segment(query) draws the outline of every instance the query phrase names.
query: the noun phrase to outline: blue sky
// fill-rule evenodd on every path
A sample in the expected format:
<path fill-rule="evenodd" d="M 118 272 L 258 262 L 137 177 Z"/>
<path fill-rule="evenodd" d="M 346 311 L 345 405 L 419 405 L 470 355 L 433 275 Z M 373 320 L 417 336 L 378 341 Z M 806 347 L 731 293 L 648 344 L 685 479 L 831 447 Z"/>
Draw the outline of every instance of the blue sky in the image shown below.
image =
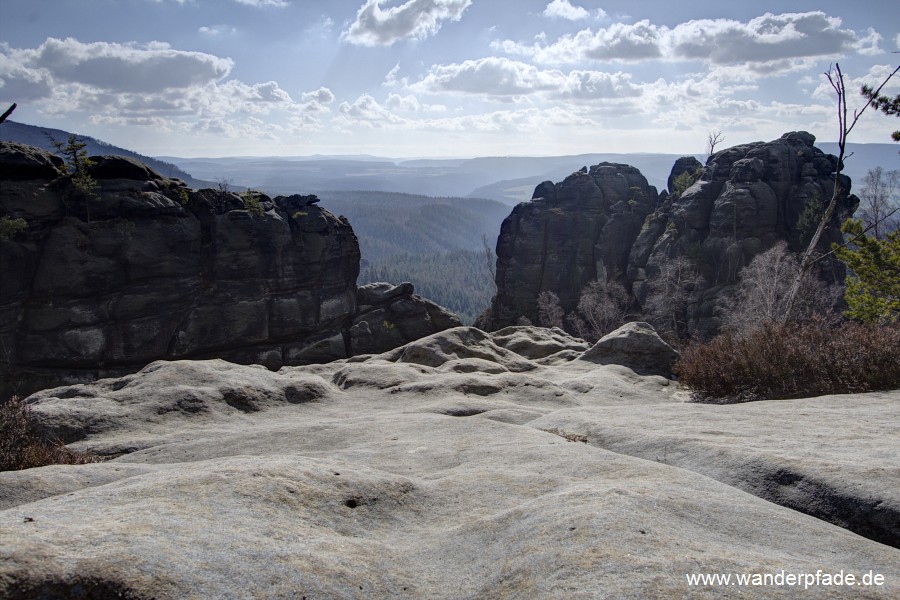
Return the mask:
<path fill-rule="evenodd" d="M 726 145 L 775 138 L 785 131 L 805 129 L 824 142 L 836 139 L 834 95 L 822 73 L 838 60 L 852 89 L 884 78 L 900 61 L 900 3 L 891 1 L 747 2 L 711 1 L 501 0 L 3 0 L 0 9 L 0 106 L 17 101 L 16 121 L 71 130 L 152 155 L 198 156 L 363 154 L 397 157 L 556 155 L 590 152 L 650 152 L 703 153 L 708 132 L 723 131 Z M 888 142 L 895 119 L 868 112 L 850 139 L 855 142 Z M 886 89 L 900 93 L 900 79 Z"/>

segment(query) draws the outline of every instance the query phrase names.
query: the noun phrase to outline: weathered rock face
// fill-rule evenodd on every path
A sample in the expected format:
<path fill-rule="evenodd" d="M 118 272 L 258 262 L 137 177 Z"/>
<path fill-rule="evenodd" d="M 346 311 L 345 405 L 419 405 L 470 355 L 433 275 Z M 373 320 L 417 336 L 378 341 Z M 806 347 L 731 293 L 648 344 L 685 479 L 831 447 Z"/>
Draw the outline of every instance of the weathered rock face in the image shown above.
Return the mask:
<path fill-rule="evenodd" d="M 691 284 L 684 317 L 688 331 L 709 335 L 718 329 L 717 308 L 735 282 L 740 269 L 761 252 L 785 239 L 794 251 L 806 246 L 801 215 L 808 207 L 822 209 L 832 197 L 837 159 L 814 148 L 815 137 L 805 132 L 791 132 L 774 141 L 740 145 L 714 154 L 699 172 L 697 181 L 679 197 L 665 193 L 658 197 L 635 168 L 622 165 L 598 165 L 586 173 L 575 173 L 560 184 L 541 183 L 532 201 L 518 205 L 503 224 L 497 246 L 497 293 L 488 316 L 477 324 L 492 329 L 515 323 L 521 316 L 538 323 L 536 300 L 540 292 L 551 291 L 559 295 L 564 312 L 575 309 L 580 291 L 588 281 L 600 277 L 620 282 L 631 292 L 640 310 L 655 289 L 666 284 L 662 276 L 664 264 L 678 257 L 687 257 L 700 276 L 700 282 Z M 831 222 L 820 242 L 822 249 L 841 239 L 840 223 L 855 211 L 859 199 L 849 194 L 850 179 L 842 176 L 842 194 Z M 844 268 L 837 260 L 824 261 L 820 276 L 829 281 L 843 281 Z M 693 159 L 679 159 L 669 178 L 670 184 L 682 172 L 694 172 L 699 163 Z"/>
<path fill-rule="evenodd" d="M 263 364 L 270 368 L 344 357 L 361 352 L 384 350 L 459 323 L 436 306 L 413 296 L 411 285 L 365 309 L 386 311 L 383 322 L 398 323 L 390 335 L 373 335 L 364 340 L 349 333 L 366 318 L 357 312 L 358 242 L 349 223 L 318 206 L 315 196 L 259 197 L 259 207 L 247 204 L 239 195 L 212 190 L 191 191 L 181 181 L 166 179 L 141 163 L 123 157 L 97 157 L 91 174 L 100 186 L 92 198 L 81 197 L 56 170 L 60 160 L 39 149 L 0 142 L 0 215 L 26 220 L 28 230 L 0 242 L 0 323 L 5 381 L 31 389 L 53 381 L 91 378 L 136 370 L 152 360 L 218 356 L 235 362 Z"/>
<path fill-rule="evenodd" d="M 491 324 L 478 324 L 494 329 L 516 324 L 521 315 L 537 323 L 537 295 L 547 290 L 557 293 L 564 310 L 571 311 L 577 304 L 580 291 L 589 282 L 599 277 L 624 281 L 631 246 L 645 218 L 656 206 L 657 192 L 637 169 L 626 165 L 603 163 L 573 174 L 560 183 L 544 182 L 537 187 L 530 202 L 518 205 L 502 225 L 497 244 L 497 296 L 493 302 Z"/>

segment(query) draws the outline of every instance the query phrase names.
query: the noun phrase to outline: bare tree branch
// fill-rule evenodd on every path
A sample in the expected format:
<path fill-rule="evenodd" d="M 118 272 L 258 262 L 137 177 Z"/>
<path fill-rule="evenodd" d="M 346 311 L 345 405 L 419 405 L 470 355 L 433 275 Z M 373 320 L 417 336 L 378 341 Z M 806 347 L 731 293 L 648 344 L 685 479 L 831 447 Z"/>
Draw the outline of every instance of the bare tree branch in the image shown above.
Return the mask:
<path fill-rule="evenodd" d="M 707 143 L 706 148 L 707 158 L 711 157 L 715 152 L 716 146 L 725 141 L 725 137 L 721 130 L 713 132 L 709 132 L 707 138 Z"/>
<path fill-rule="evenodd" d="M 1 115 L 0 116 L 0 123 L 3 123 L 12 113 L 16 108 L 18 104 L 14 103 Z"/>
<path fill-rule="evenodd" d="M 855 110 L 851 119 L 848 114 L 847 97 L 843 74 L 837 62 L 834 67 L 830 69 L 825 74 L 837 96 L 837 115 L 839 127 L 838 146 L 838 159 L 834 177 L 834 188 L 832 197 L 822 216 L 817 228 L 801 260 L 800 268 L 795 277 L 788 295 L 787 306 L 782 318 L 782 322 L 786 322 L 791 314 L 804 277 L 810 270 L 816 261 L 815 252 L 825 228 L 831 220 L 839 199 L 842 195 L 841 180 L 841 175 L 848 137 L 864 112 L 872 103 L 871 97 L 861 109 Z M 876 98 L 881 90 L 900 69 L 899 65 L 881 84 L 873 94 Z"/>

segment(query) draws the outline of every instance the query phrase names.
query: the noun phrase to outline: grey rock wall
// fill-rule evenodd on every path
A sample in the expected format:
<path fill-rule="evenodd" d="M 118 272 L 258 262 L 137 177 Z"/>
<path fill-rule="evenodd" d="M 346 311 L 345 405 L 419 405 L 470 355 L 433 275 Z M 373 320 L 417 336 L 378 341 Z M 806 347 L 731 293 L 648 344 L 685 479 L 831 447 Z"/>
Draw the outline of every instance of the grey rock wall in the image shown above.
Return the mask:
<path fill-rule="evenodd" d="M 341 358 L 365 351 L 382 351 L 436 331 L 437 325 L 458 326 L 458 320 L 413 294 L 411 285 L 365 310 L 386 312 L 378 323 L 398 323 L 388 335 L 353 336 L 350 329 L 367 322 L 365 314 L 357 314 L 359 243 L 348 221 L 319 206 L 316 196 L 259 197 L 261 211 L 245 204 L 241 196 L 217 190 L 189 190 L 182 181 L 164 178 L 145 165 L 124 157 L 96 157 L 91 173 L 99 185 L 94 198 L 83 198 L 58 171 L 60 160 L 36 148 L 0 142 L 0 217 L 25 219 L 28 229 L 0 242 L 0 334 L 4 391 L 24 391 L 59 381 L 81 380 L 134 371 L 157 359 L 222 358 L 236 362 L 263 364 L 270 368 Z"/>
<path fill-rule="evenodd" d="M 532 201 L 518 205 L 503 223 L 497 246 L 497 293 L 488 314 L 476 324 L 491 330 L 514 324 L 522 317 L 538 324 L 537 297 L 542 291 L 556 292 L 566 313 L 575 309 L 581 289 L 592 279 L 601 278 L 622 283 L 632 294 L 638 314 L 655 288 L 664 285 L 660 277 L 666 262 L 687 256 L 702 278 L 700 284 L 691 286 L 685 317 L 688 332 L 711 336 L 719 328 L 718 309 L 733 287 L 740 269 L 762 252 L 784 239 L 794 251 L 805 248 L 800 216 L 808 206 L 824 207 L 832 197 L 837 159 L 814 147 L 815 137 L 805 132 L 790 132 L 775 141 L 739 145 L 715 153 L 698 172 L 698 180 L 680 195 L 656 192 L 634 167 L 605 163 L 573 174 L 560 183 L 545 182 L 537 186 Z M 823 250 L 841 239 L 840 223 L 855 212 L 859 200 L 849 193 L 851 181 L 842 175 L 838 207 L 819 244 Z M 843 282 L 844 268 L 838 260 L 822 260 L 820 276 L 828 282 Z M 700 164 L 691 158 L 677 160 L 669 179 L 670 185 L 681 172 L 693 172 Z"/>

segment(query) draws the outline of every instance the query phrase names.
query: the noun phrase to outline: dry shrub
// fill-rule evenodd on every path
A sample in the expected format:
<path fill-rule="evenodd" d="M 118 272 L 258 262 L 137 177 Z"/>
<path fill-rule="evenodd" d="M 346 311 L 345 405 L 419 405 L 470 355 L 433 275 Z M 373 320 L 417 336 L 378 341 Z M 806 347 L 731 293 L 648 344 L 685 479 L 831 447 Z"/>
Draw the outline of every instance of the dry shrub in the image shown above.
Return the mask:
<path fill-rule="evenodd" d="M 100 461 L 99 457 L 89 453 L 74 451 L 67 448 L 60 442 L 49 442 L 40 438 L 34 431 L 31 425 L 28 404 L 14 395 L 10 400 L 0 405 L 0 471 L 9 471 L 56 464 L 83 464 Z"/>
<path fill-rule="evenodd" d="M 800 323 L 777 324 L 765 322 L 743 337 L 726 332 L 705 344 L 694 344 L 685 349 L 673 370 L 682 382 L 694 390 L 700 399 L 730 402 L 777 398 L 803 397 L 837 393 L 853 393 L 900 388 L 900 323 L 877 326 L 855 322 L 848 322 L 835 327 L 820 318 Z"/>

